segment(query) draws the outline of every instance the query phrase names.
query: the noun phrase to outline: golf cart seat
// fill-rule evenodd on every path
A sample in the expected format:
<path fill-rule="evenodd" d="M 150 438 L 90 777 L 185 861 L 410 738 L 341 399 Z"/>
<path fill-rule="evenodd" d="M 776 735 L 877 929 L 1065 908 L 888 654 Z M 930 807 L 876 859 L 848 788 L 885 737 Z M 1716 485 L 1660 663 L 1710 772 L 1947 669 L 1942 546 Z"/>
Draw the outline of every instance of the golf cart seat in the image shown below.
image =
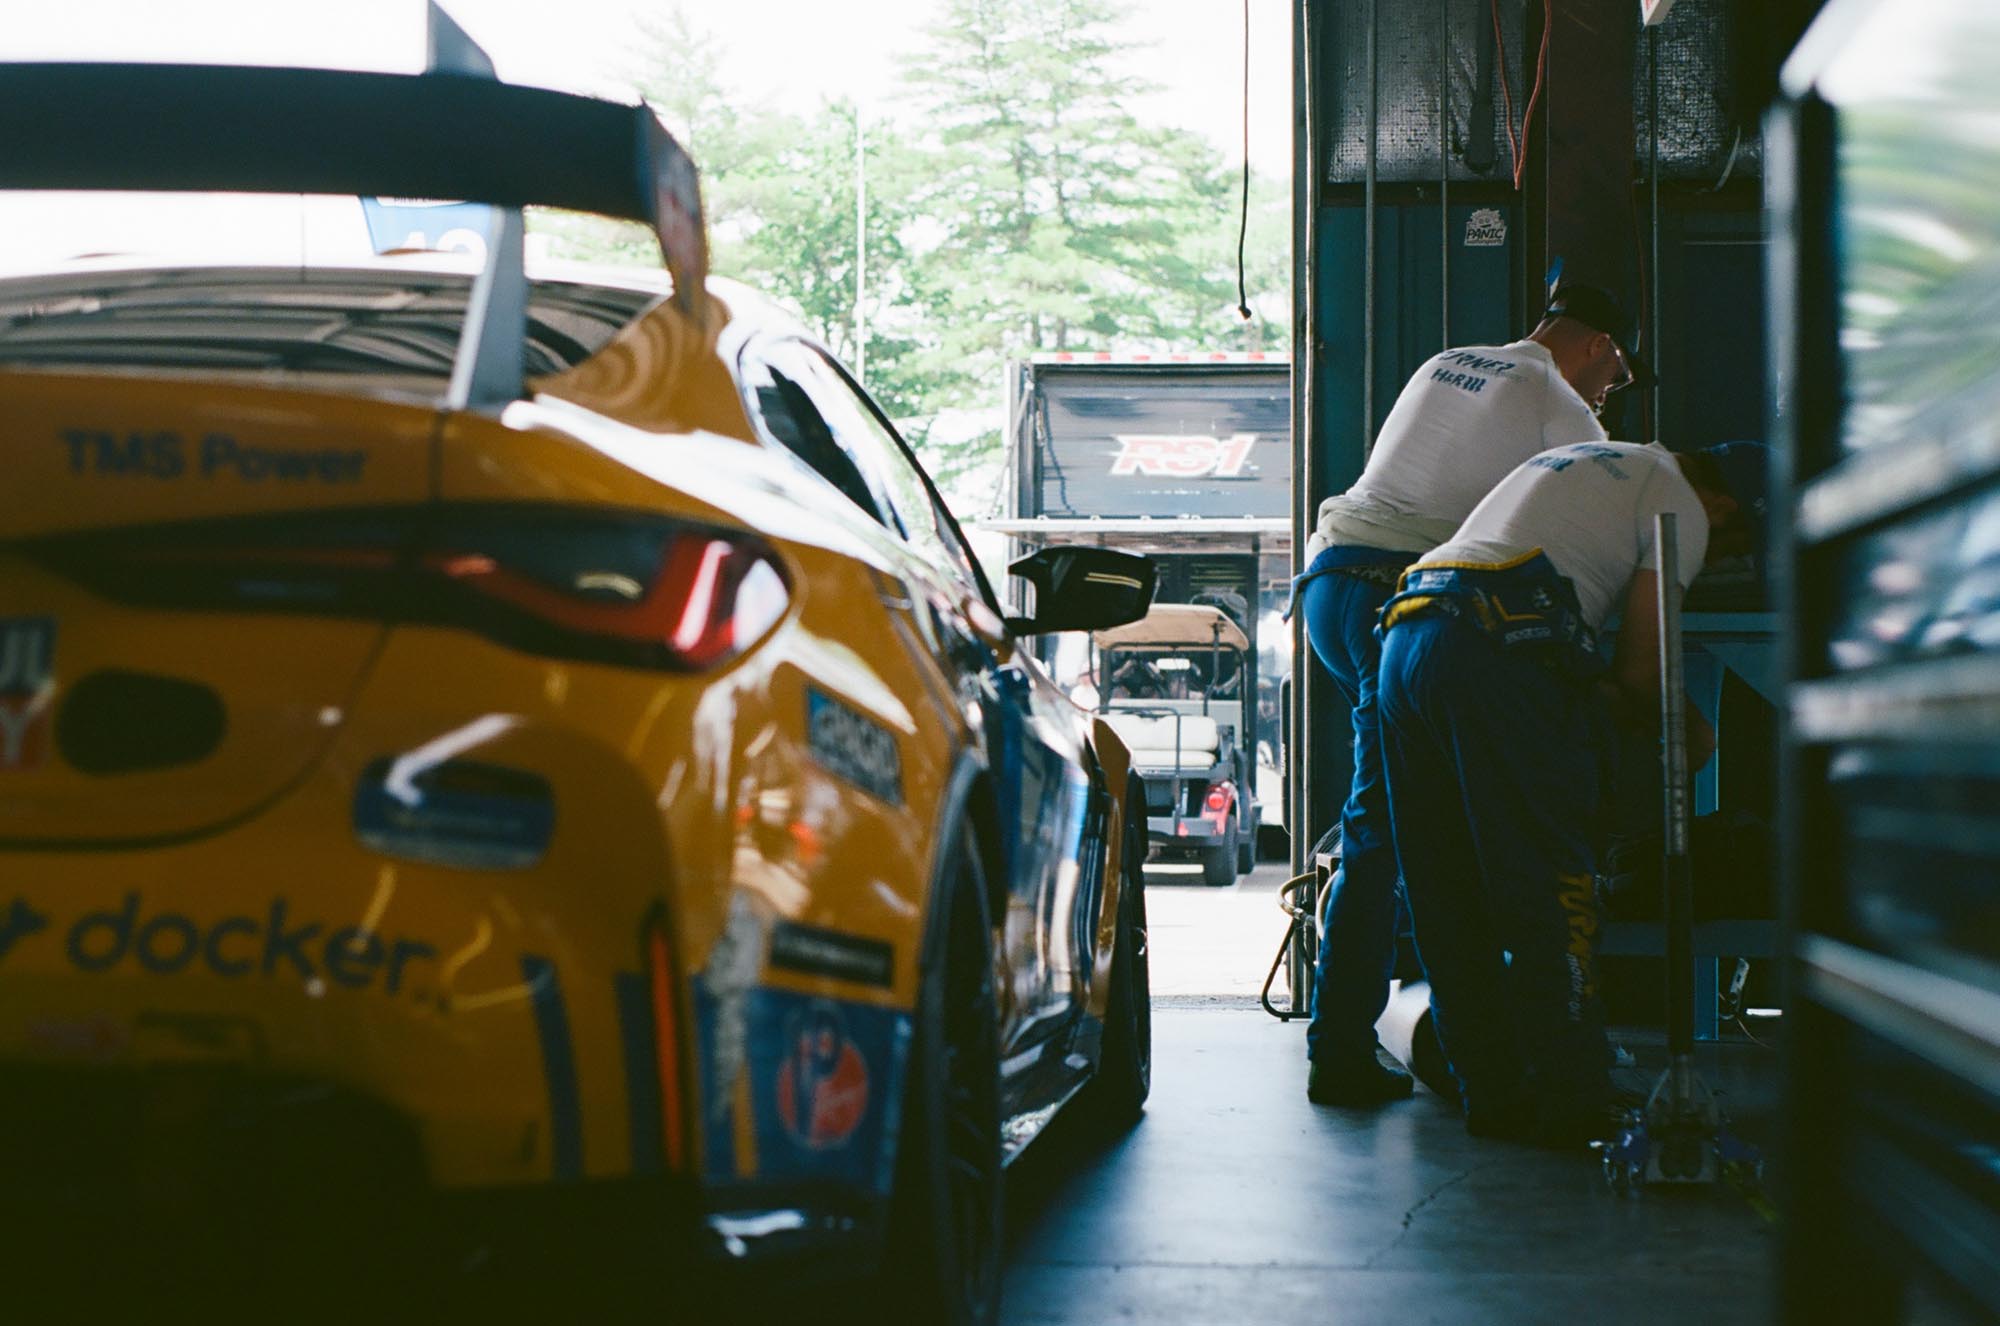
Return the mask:
<path fill-rule="evenodd" d="M 1152 769 L 1207 768 L 1215 764 L 1221 745 L 1221 731 L 1214 718 L 1198 715 L 1175 717 L 1111 711 L 1102 716 L 1130 749 L 1134 766 L 1142 771 Z"/>

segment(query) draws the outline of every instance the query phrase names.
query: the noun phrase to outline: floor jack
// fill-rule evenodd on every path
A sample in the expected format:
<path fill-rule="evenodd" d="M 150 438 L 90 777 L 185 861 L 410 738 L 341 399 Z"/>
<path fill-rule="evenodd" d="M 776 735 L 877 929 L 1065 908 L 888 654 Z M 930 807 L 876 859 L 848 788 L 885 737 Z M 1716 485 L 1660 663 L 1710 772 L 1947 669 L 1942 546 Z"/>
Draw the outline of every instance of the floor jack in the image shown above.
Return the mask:
<path fill-rule="evenodd" d="M 1686 741 L 1681 619 L 1676 516 L 1666 512 L 1656 516 L 1656 534 L 1662 729 L 1664 742 L 1665 896 L 1669 1064 L 1642 1109 L 1631 1111 L 1614 1138 L 1596 1143 L 1608 1183 L 1620 1194 L 1648 1184 L 1697 1184 L 1724 1181 L 1755 1191 L 1763 1166 L 1759 1150 L 1734 1136 L 1713 1094 L 1701 1080 L 1694 1066 L 1693 900 L 1689 850 L 1690 812 Z"/>

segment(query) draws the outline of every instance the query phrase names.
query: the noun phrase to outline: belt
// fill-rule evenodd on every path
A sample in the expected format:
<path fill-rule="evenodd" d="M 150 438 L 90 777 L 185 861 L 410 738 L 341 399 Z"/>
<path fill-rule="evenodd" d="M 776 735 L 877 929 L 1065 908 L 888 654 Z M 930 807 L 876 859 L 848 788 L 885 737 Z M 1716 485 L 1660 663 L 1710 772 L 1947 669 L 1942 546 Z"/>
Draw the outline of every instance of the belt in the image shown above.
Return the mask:
<path fill-rule="evenodd" d="M 1530 650 L 1540 660 L 1574 676 L 1593 677 L 1607 666 L 1598 651 L 1596 634 L 1583 617 L 1572 581 L 1558 573 L 1539 548 L 1511 561 L 1499 564 L 1453 563 L 1415 565 L 1403 574 L 1397 594 L 1384 605 L 1380 630 L 1384 632 L 1407 620 L 1430 615 L 1450 616 L 1478 626 L 1504 648 Z"/>
<path fill-rule="evenodd" d="M 1288 621 L 1296 605 L 1298 595 L 1308 583 L 1325 575 L 1338 574 L 1394 590 L 1398 587 L 1401 576 L 1413 561 L 1423 554 L 1394 551 L 1359 545 L 1336 545 L 1322 550 L 1314 559 L 1308 570 L 1292 578 L 1289 598 L 1282 615 Z"/>

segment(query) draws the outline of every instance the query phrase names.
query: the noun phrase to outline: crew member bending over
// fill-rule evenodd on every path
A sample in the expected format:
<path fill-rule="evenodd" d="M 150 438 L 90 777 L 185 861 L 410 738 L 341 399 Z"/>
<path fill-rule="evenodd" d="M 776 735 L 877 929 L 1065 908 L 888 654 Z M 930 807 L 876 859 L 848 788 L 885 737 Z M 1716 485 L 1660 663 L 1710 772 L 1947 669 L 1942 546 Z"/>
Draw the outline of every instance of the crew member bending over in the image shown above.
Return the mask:
<path fill-rule="evenodd" d="M 1311 1004 L 1308 1094 L 1315 1102 L 1357 1106 L 1375 1105 L 1410 1094 L 1410 1078 L 1378 1060 L 1374 1027 L 1384 1008 L 1394 956 L 1396 863 L 1391 849 L 1376 715 L 1377 617 L 1407 563 L 1452 534 L 1478 501 L 1518 463 L 1549 448 L 1606 436 L 1594 413 L 1610 392 L 1633 382 L 1633 361 L 1621 343 L 1626 319 L 1611 296 L 1593 286 L 1561 287 L 1530 337 L 1505 345 L 1449 349 L 1426 362 L 1405 387 L 1387 418 L 1361 477 L 1347 492 L 1324 501 L 1295 592 L 1311 645 L 1352 709 L 1354 772 L 1341 818 L 1342 848 L 1328 903 Z"/>
<path fill-rule="evenodd" d="M 1657 445 L 1588 442 L 1537 455 L 1512 472 L 1476 507 L 1454 537 L 1413 564 L 1384 610 L 1379 707 L 1393 833 L 1440 1040 L 1460 1088 L 1469 1132 L 1563 1146 L 1602 1135 L 1610 1092 L 1608 1051 L 1595 984 L 1594 836 L 1607 699 L 1657 731 L 1659 707 L 1655 515 L 1677 514 L 1678 566 L 1670 569 L 1684 588 L 1708 559 L 1750 551 L 1764 500 L 1764 447 L 1738 442 L 1678 456 Z M 1712 730 L 1689 704 L 1689 767 L 1700 767 L 1714 750 Z M 1608 672 L 1596 646 L 1596 634 L 1615 606 L 1624 617 Z"/>

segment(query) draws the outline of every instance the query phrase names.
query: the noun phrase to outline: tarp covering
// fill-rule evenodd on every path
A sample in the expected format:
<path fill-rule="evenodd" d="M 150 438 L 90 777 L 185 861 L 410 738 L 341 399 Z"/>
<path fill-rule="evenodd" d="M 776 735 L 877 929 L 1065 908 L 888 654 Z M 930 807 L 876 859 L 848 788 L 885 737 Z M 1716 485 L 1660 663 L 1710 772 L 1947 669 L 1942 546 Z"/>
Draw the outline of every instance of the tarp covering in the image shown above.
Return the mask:
<path fill-rule="evenodd" d="M 1175 646 L 1207 646 L 1218 641 L 1223 648 L 1246 651 L 1250 645 L 1244 633 L 1226 613 L 1215 607 L 1189 604 L 1156 604 L 1141 621 L 1093 633 L 1093 639 L 1099 650 Z"/>
<path fill-rule="evenodd" d="M 1499 0 L 1499 41 L 1494 42 L 1494 0 L 1377 0 L 1378 116 L 1376 138 L 1378 180 L 1386 184 L 1436 181 L 1440 175 L 1440 124 L 1448 118 L 1449 177 L 1453 182 L 1483 180 L 1507 183 L 1511 174 L 1504 77 L 1517 131 L 1533 85 L 1535 50 L 1529 49 L 1522 0 Z M 1742 0 L 1678 0 L 1658 33 L 1661 178 L 1717 181 L 1726 170 L 1739 178 L 1757 175 L 1761 143 L 1753 121 L 1738 141 L 1737 125 L 1746 119 L 1734 49 L 1739 39 L 1731 8 Z M 1316 11 L 1328 27 L 1325 59 L 1329 60 L 1327 183 L 1356 184 L 1365 177 L 1368 114 L 1367 5 L 1323 4 Z M 1648 37 L 1635 31 L 1633 113 L 1639 170 L 1645 170 L 1648 151 Z M 1440 25 L 1450 31 L 1446 104 L 1448 116 L 1440 115 Z M 1480 100 L 1482 40 L 1491 54 L 1490 109 Z"/>

